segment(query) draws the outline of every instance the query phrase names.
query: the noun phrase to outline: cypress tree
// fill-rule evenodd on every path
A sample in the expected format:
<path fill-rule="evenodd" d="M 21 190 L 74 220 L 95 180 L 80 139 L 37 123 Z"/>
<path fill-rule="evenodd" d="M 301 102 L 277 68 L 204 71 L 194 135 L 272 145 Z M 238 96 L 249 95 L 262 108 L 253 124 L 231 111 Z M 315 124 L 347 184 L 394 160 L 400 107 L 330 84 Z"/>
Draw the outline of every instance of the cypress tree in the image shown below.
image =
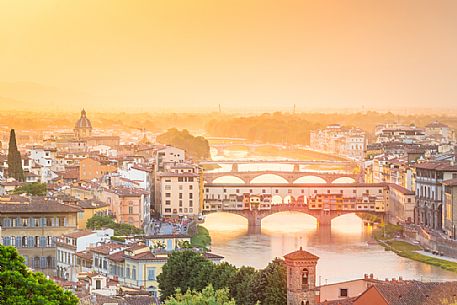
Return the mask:
<path fill-rule="evenodd" d="M 14 178 L 18 181 L 24 181 L 24 175 L 22 167 L 22 162 L 20 153 L 17 148 L 16 138 L 14 129 L 11 129 L 10 136 L 8 154 L 8 176 Z"/>

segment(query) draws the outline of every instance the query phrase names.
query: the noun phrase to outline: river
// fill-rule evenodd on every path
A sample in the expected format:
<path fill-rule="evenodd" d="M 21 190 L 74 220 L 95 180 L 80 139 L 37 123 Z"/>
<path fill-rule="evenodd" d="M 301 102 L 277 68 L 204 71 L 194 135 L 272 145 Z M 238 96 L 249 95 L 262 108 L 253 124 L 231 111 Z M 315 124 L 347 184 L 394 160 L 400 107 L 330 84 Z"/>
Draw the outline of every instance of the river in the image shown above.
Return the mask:
<path fill-rule="evenodd" d="M 306 250 L 320 257 L 317 268 L 317 274 L 318 284 L 334 283 L 359 278 L 371 273 L 378 279 L 393 278 L 414 279 L 428 281 L 442 281 L 457 280 L 457 274 L 440 268 L 401 257 L 389 251 L 378 245 L 368 245 L 367 241 L 371 239 L 372 227 L 364 226 L 362 220 L 353 214 L 341 216 L 333 220 L 331 229 L 318 229 L 315 218 L 304 214 L 292 212 L 273 214 L 262 220 L 262 229 L 260 234 L 248 234 L 247 227 L 247 222 L 244 218 L 232 214 L 222 213 L 211 214 L 206 217 L 204 226 L 209 229 L 212 240 L 212 252 L 224 256 L 226 261 L 237 266 L 247 265 L 263 269 L 274 257 L 281 257 L 290 252 L 297 250 L 301 246 Z"/>

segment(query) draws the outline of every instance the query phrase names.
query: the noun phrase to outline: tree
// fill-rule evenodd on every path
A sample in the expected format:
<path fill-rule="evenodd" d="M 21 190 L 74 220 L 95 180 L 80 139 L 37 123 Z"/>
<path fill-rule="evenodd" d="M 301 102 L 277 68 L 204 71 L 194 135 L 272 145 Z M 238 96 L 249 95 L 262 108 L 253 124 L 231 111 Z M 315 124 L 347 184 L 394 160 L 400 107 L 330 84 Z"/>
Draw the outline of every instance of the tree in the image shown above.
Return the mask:
<path fill-rule="evenodd" d="M 121 223 L 123 224 L 116 223 L 112 217 L 105 215 L 95 215 L 87 220 L 86 227 L 90 229 L 94 229 L 96 230 L 104 228 L 110 228 L 114 230 L 114 236 L 123 236 L 143 234 L 143 230 L 140 229 L 132 225 Z"/>
<path fill-rule="evenodd" d="M 182 294 L 180 289 L 177 289 L 176 296 L 172 297 L 165 301 L 165 305 L 236 305 L 235 301 L 229 295 L 228 289 L 224 289 L 214 290 L 213 286 L 210 284 L 200 292 L 188 290 L 185 294 Z"/>
<path fill-rule="evenodd" d="M 172 296 L 178 288 L 182 291 L 193 290 L 200 291 L 206 287 L 209 283 L 209 280 L 213 270 L 213 263 L 198 253 L 188 250 L 184 251 L 176 251 L 171 254 L 162 269 L 162 273 L 157 276 L 158 280 L 161 297 L 166 298 Z"/>
<path fill-rule="evenodd" d="M 52 281 L 47 279 L 42 273 L 34 273 L 29 271 L 25 265 L 23 257 L 20 256 L 14 247 L 8 247 L 0 245 L 0 305 L 39 305 L 43 304 L 52 305 L 76 305 L 79 301 L 77 297 L 69 291 L 66 291 L 57 285 Z"/>
<path fill-rule="evenodd" d="M 252 305 L 256 304 L 256 300 L 252 293 L 252 287 L 254 280 L 258 277 L 258 272 L 255 268 L 243 266 L 238 269 L 234 276 L 231 278 L 228 286 L 230 291 L 230 295 L 234 298 L 237 304 L 242 305 Z"/>
<path fill-rule="evenodd" d="M 259 272 L 258 275 L 253 282 L 251 288 L 253 295 L 253 299 L 262 303 L 260 304 L 279 305 L 287 304 L 287 280 L 286 267 L 284 261 L 278 258 L 276 258 L 264 269 Z"/>
<path fill-rule="evenodd" d="M 220 289 L 224 288 L 229 287 L 229 284 L 234 276 L 236 275 L 237 269 L 236 267 L 226 262 L 223 262 L 219 264 L 213 264 L 213 269 L 211 273 L 209 282 L 213 285 L 215 289 Z"/>
<path fill-rule="evenodd" d="M 28 183 L 21 186 L 17 188 L 10 193 L 15 194 L 26 194 L 34 196 L 46 196 L 47 194 L 47 184 L 45 183 L 41 183 L 35 182 L 33 183 Z"/>
<path fill-rule="evenodd" d="M 22 167 L 22 161 L 20 153 L 17 148 L 16 138 L 15 131 L 14 129 L 11 129 L 10 136 L 8 154 L 7 160 L 8 166 L 8 176 L 14 178 L 18 181 L 24 181 L 24 175 Z"/>
<path fill-rule="evenodd" d="M 195 137 L 191 134 L 190 134 L 188 130 L 184 129 L 180 131 L 175 128 L 171 128 L 166 132 L 158 136 L 157 136 L 156 140 L 160 143 L 174 146 L 181 149 L 185 150 L 194 160 L 198 160 L 207 159 L 210 157 L 210 150 L 208 141 L 203 137 L 199 136 Z"/>

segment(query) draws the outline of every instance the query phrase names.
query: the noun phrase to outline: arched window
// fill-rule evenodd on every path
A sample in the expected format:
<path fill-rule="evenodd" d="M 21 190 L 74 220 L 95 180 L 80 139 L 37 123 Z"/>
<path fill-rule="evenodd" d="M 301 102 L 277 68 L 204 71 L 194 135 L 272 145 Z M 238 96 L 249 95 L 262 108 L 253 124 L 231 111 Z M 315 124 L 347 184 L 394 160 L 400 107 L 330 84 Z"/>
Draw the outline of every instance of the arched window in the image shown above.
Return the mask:
<path fill-rule="evenodd" d="M 302 288 L 308 288 L 309 280 L 309 273 L 308 269 L 304 268 L 302 272 Z"/>

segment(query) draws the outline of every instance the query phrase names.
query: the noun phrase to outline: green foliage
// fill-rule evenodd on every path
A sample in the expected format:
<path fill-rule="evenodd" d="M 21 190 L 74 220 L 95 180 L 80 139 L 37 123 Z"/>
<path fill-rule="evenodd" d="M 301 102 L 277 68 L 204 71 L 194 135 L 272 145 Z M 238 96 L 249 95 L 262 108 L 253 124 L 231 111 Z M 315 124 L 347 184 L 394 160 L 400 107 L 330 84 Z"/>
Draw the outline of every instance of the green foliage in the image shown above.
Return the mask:
<path fill-rule="evenodd" d="M 178 288 L 182 291 L 187 291 L 188 289 L 200 291 L 206 287 L 209 283 L 208 281 L 213 269 L 213 263 L 198 253 L 191 251 L 175 251 L 170 256 L 162 269 L 162 273 L 158 277 L 159 287 L 162 298 L 166 298 L 172 296 Z"/>
<path fill-rule="evenodd" d="M 95 229 L 110 228 L 114 230 L 114 235 L 119 236 L 125 236 L 143 234 L 143 230 L 140 229 L 132 225 L 121 223 L 123 224 L 116 223 L 112 217 L 104 215 L 95 215 L 87 220 L 86 227 L 90 229 Z"/>
<path fill-rule="evenodd" d="M 235 299 L 236 303 L 242 305 L 248 305 L 255 304 L 256 300 L 251 292 L 254 281 L 259 276 L 259 272 L 255 269 L 251 267 L 242 266 L 241 268 L 237 269 L 236 273 L 230 280 L 229 284 L 229 288 L 231 296 Z"/>
<path fill-rule="evenodd" d="M 47 184 L 45 183 L 33 182 L 35 183 L 28 183 L 21 186 L 17 188 L 10 193 L 14 194 L 26 194 L 34 196 L 46 196 L 47 194 Z"/>
<path fill-rule="evenodd" d="M 388 224 L 390 223 L 386 223 L 379 225 L 373 233 L 373 237 L 377 240 L 388 240 L 402 234 L 403 230 L 402 226 L 398 225 Z"/>
<path fill-rule="evenodd" d="M 63 289 L 57 285 L 52 281 L 47 279 L 42 273 L 33 273 L 28 270 L 24 263 L 23 259 L 14 247 L 7 247 L 0 245 L 0 305 L 39 305 L 43 304 L 50 305 L 76 305 L 79 301 L 77 297 L 70 292 Z"/>
<path fill-rule="evenodd" d="M 261 304 L 278 305 L 282 305 L 287 303 L 287 280 L 286 267 L 284 261 L 278 258 L 274 259 L 265 269 L 261 270 L 254 280 L 251 286 L 252 296 L 249 298 L 260 302 Z"/>
<path fill-rule="evenodd" d="M 174 127 L 166 132 L 158 136 L 157 136 L 156 140 L 160 143 L 170 145 L 185 150 L 187 154 L 197 161 L 199 160 L 208 159 L 210 156 L 210 150 L 208 142 L 204 137 L 199 136 L 195 137 L 188 132 L 188 130 L 184 129 L 180 131 Z"/>
<path fill-rule="evenodd" d="M 14 178 L 18 181 L 22 181 L 21 182 L 25 180 L 22 165 L 22 161 L 20 153 L 17 148 L 15 130 L 11 128 L 9 143 L 8 155 L 7 159 L 8 167 L 8 176 Z"/>
<path fill-rule="evenodd" d="M 189 290 L 184 294 L 182 294 L 180 289 L 177 290 L 175 298 L 174 296 L 165 301 L 165 305 L 235 305 L 235 302 L 229 295 L 228 289 L 222 289 L 214 290 L 213 286 L 210 284 L 200 292 L 193 291 Z"/>
<path fill-rule="evenodd" d="M 208 248 L 211 244 L 211 238 L 209 234 L 209 231 L 204 227 L 200 225 L 198 225 L 196 234 L 191 237 L 191 245 L 194 247 L 200 248 L 205 250 L 209 249 Z"/>
<path fill-rule="evenodd" d="M 264 270 L 258 271 L 250 267 L 242 267 L 238 269 L 232 265 L 226 263 L 214 264 L 200 254 L 192 251 L 182 251 L 180 252 L 174 252 L 163 267 L 162 272 L 158 277 L 159 287 L 162 297 L 166 298 L 172 296 L 178 288 L 181 291 L 200 291 L 210 284 L 216 289 L 228 289 L 230 296 L 240 305 L 256 305 L 259 301 L 263 304 L 281 305 L 286 303 L 286 270 L 283 260 L 276 259 L 268 265 Z"/>
<path fill-rule="evenodd" d="M 386 242 L 380 241 L 380 242 L 386 249 L 394 252 L 398 255 L 410 259 L 439 267 L 443 269 L 448 270 L 453 272 L 457 272 L 457 263 L 434 257 L 427 256 L 417 252 L 423 248 L 417 245 L 413 245 L 403 241 L 391 240 Z"/>

